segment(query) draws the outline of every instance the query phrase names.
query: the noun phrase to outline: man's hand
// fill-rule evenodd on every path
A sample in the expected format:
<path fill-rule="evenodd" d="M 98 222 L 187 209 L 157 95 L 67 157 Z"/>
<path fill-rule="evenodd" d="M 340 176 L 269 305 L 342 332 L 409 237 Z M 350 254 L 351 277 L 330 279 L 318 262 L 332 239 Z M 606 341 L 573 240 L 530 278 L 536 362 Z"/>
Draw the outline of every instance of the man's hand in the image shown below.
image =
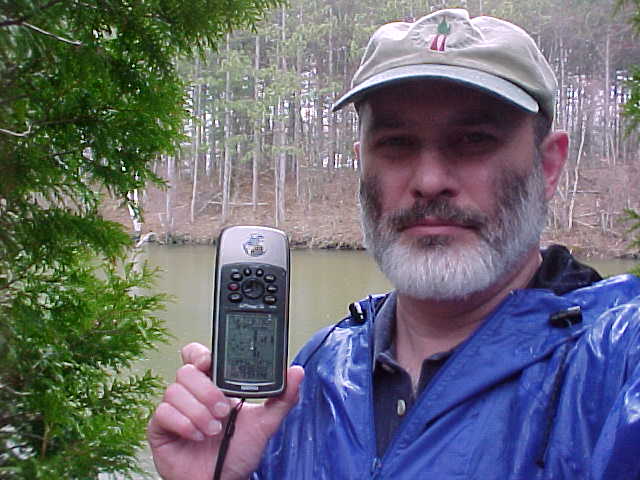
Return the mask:
<path fill-rule="evenodd" d="M 211 480 L 223 434 L 225 420 L 238 400 L 228 398 L 215 386 L 207 375 L 211 361 L 210 351 L 202 344 L 192 343 L 182 349 L 183 366 L 177 371 L 176 381 L 168 387 L 149 424 L 147 434 L 157 471 L 165 480 Z M 287 369 L 287 389 L 281 396 L 272 398 L 260 405 L 245 403 L 237 418 L 235 432 L 230 444 L 222 475 L 223 480 L 241 479 L 245 480 L 256 470 L 267 442 L 275 432 L 286 415 L 297 401 L 299 387 L 304 375 L 303 368 L 297 366 Z"/>

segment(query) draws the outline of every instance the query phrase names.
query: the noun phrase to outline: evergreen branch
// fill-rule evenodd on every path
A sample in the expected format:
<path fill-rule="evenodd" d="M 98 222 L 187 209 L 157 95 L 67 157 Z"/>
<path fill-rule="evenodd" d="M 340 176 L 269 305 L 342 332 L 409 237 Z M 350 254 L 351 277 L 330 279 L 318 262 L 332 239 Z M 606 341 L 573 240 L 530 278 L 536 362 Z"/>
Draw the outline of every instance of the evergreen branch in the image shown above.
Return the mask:
<path fill-rule="evenodd" d="M 79 6 L 84 6 L 82 7 L 90 8 L 94 10 L 97 10 L 98 8 L 97 6 L 89 4 L 85 2 L 80 1 L 76 1 L 75 4 Z"/>
<path fill-rule="evenodd" d="M 48 3 L 39 8 L 40 11 L 43 11 L 59 3 L 61 3 L 65 0 L 50 0 Z"/>
<path fill-rule="evenodd" d="M 25 94 L 17 96 L 16 96 L 0 100 L 0 105 L 7 104 L 15 101 L 20 100 L 27 98 L 29 98 L 29 96 Z"/>
<path fill-rule="evenodd" d="M 93 120 L 94 121 L 99 119 L 99 115 L 84 115 L 70 118 L 51 120 L 37 120 L 32 123 L 35 125 L 42 126 L 63 125 L 76 122 Z M 141 113 L 142 109 L 124 108 L 118 108 L 108 105 L 100 105 L 93 109 L 98 112 L 103 113 L 108 111 L 122 113 Z"/>
<path fill-rule="evenodd" d="M 24 444 L 13 445 L 7 449 L 10 451 L 23 449 L 26 448 L 28 448 L 30 445 L 28 443 L 22 443 Z M 16 456 L 18 456 L 17 455 L 12 452 L 13 455 Z"/>
<path fill-rule="evenodd" d="M 7 178 L 0 191 L 0 338 L 15 360 L 2 365 L 4 372 L 0 379 L 0 403 L 12 403 L 0 413 L 0 417 L 0 478 L 34 477 L 33 471 L 50 478 L 96 478 L 102 472 L 121 472 L 128 478 L 140 469 L 135 464 L 135 450 L 144 439 L 144 426 L 161 381 L 148 379 L 117 382 L 106 399 L 101 397 L 115 371 L 125 371 L 169 333 L 151 312 L 160 308 L 163 298 L 136 292 L 148 288 L 153 278 L 152 271 L 141 275 L 126 268 L 124 279 L 118 261 L 124 260 L 132 242 L 122 227 L 101 217 L 98 210 L 103 189 L 126 203 L 126 191 L 160 179 L 151 166 L 157 154 L 174 147 L 183 137 L 179 128 L 184 118 L 182 81 L 170 66 L 174 57 L 215 41 L 217 29 L 249 23 L 255 16 L 252 9 L 245 14 L 243 0 L 232 0 L 239 6 L 212 10 L 208 1 L 193 0 L 191 9 L 184 13 L 181 2 L 108 2 L 89 0 L 31 0 L 12 10 L 0 6 L 0 31 L 13 36 L 7 44 L 8 52 L 0 52 L 0 108 L 18 117 L 4 121 L 0 136 L 7 144 L 6 155 L 11 161 L 0 164 L 0 178 Z M 97 48 L 73 49 L 69 45 L 87 47 L 90 24 L 98 30 Z M 82 158 L 82 146 L 93 146 L 93 158 Z M 25 372 L 37 369 L 38 381 L 25 381 Z M 247 0 L 250 5 L 265 5 L 278 0 Z M 137 148 L 119 147 L 127 141 L 136 143 Z M 141 68 L 130 69 L 131 62 L 140 61 Z M 96 316 L 106 323 L 95 327 Z M 60 108 L 51 108 L 59 100 Z"/>
<path fill-rule="evenodd" d="M 17 391 L 5 384 L 0 383 L 0 390 L 5 390 L 14 395 L 21 396 L 27 396 L 31 395 L 30 393 L 26 392 L 21 392 Z"/>
<path fill-rule="evenodd" d="M 22 19 L 8 20 L 0 22 L 0 28 L 2 28 L 15 25 L 19 25 L 23 23 L 24 19 L 25 18 L 20 18 Z"/>
<path fill-rule="evenodd" d="M 70 40 L 52 33 L 35 26 L 26 22 L 23 22 L 19 25 L 22 25 L 26 27 L 44 35 L 49 36 L 59 41 L 70 44 L 74 46 L 82 46 L 82 43 L 78 41 Z"/>
<path fill-rule="evenodd" d="M 44 435 L 42 439 L 41 450 L 41 458 L 45 458 L 46 456 L 48 444 L 49 443 L 50 427 L 48 423 L 45 423 L 44 427 L 45 429 Z"/>
<path fill-rule="evenodd" d="M 15 278 L 10 281 L 7 281 L 7 282 L 0 285 L 0 292 L 4 291 L 5 290 L 10 290 L 12 286 L 16 283 L 17 279 L 18 278 Z M 0 299 L 4 300 L 4 297 L 0 297 Z M 1 389 L 1 385 L 0 383 L 0 387 Z M 8 294 L 7 297 L 8 299 Z"/>
<path fill-rule="evenodd" d="M 25 21 L 39 13 L 65 0 L 51 0 L 46 4 L 42 6 L 37 8 L 37 10 L 30 15 L 26 15 L 18 19 L 8 20 L 0 22 L 0 28 L 16 25 L 22 25 Z"/>
<path fill-rule="evenodd" d="M 75 149 L 71 149 L 63 151 L 47 153 L 43 158 L 56 157 L 57 157 L 74 154 L 82 153 L 85 147 L 80 147 L 82 148 Z"/>
<path fill-rule="evenodd" d="M 97 117 L 92 115 L 86 115 L 70 118 L 53 120 L 49 120 L 35 121 L 33 123 L 40 126 L 63 125 L 73 123 L 80 121 L 92 120 L 96 120 Z"/>
<path fill-rule="evenodd" d="M 9 414 L 4 414 L 0 419 L 0 435 L 7 435 L 9 434 L 16 435 L 20 432 L 16 429 L 15 420 L 20 419 L 24 417 L 24 415 L 20 413 L 13 413 Z M 1 399 L 6 402 L 5 398 Z"/>
<path fill-rule="evenodd" d="M 27 130 L 21 133 L 15 132 L 5 129 L 0 128 L 0 133 L 2 133 L 13 136 L 20 137 L 24 137 L 28 136 L 31 132 L 32 129 L 30 123 Z"/>
<path fill-rule="evenodd" d="M 36 440 L 43 440 L 42 436 L 26 432 L 14 431 L 0 431 L 0 436 L 17 436 L 35 439 Z"/>
<path fill-rule="evenodd" d="M 13 458 L 17 460 L 24 460 L 24 454 L 23 449 L 30 449 L 31 445 L 28 443 L 21 443 L 23 444 L 18 444 L 7 447 L 4 451 L 8 454 Z M 2 474 L 4 472 L 12 472 L 12 467 L 0 467 L 0 474 Z M 0 478 L 6 478 L 1 475 Z"/>

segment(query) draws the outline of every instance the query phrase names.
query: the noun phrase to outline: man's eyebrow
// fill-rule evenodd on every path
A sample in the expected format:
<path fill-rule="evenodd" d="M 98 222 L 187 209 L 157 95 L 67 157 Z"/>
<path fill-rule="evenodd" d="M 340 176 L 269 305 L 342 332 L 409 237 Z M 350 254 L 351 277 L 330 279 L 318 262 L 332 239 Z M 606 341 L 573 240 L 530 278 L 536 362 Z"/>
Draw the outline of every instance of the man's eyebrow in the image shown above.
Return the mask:
<path fill-rule="evenodd" d="M 372 132 L 383 130 L 387 130 L 402 129 L 407 127 L 409 123 L 405 118 L 393 116 L 380 115 L 373 118 L 369 126 L 368 130 Z"/>
<path fill-rule="evenodd" d="M 514 126 L 518 125 L 521 119 L 517 116 L 506 113 L 508 112 L 484 111 L 470 112 L 464 112 L 451 118 L 448 123 L 452 126 L 466 127 L 469 126 L 478 126 L 483 125 L 504 127 L 509 125 Z"/>
<path fill-rule="evenodd" d="M 518 115 L 514 115 L 511 111 L 504 109 L 490 109 L 484 109 L 462 111 L 451 115 L 450 117 L 443 120 L 444 124 L 451 128 L 480 127 L 480 126 L 493 127 L 504 129 L 516 128 L 522 122 L 522 116 Z M 372 117 L 366 130 L 370 133 L 375 133 L 388 130 L 401 130 L 408 129 L 415 126 L 411 121 L 404 116 L 393 113 L 379 112 Z"/>
<path fill-rule="evenodd" d="M 521 120 L 519 116 L 510 114 L 510 112 L 502 111 L 490 111 L 484 110 L 462 112 L 455 114 L 450 118 L 445 121 L 448 126 L 454 127 L 493 126 L 504 128 L 508 126 L 517 126 Z M 377 114 L 371 121 L 369 125 L 368 130 L 373 133 L 385 130 L 394 130 L 405 129 L 413 125 L 405 117 L 396 115 Z"/>

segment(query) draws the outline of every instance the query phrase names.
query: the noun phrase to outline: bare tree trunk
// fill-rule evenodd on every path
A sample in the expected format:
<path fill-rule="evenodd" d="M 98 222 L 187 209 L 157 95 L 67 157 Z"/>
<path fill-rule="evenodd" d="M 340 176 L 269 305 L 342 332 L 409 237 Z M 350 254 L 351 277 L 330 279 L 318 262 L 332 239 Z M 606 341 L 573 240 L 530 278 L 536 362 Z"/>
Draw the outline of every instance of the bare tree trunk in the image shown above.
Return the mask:
<path fill-rule="evenodd" d="M 581 139 L 580 144 L 577 155 L 576 162 L 574 169 L 574 181 L 572 191 L 568 217 L 568 230 L 571 231 L 573 224 L 573 215 L 579 180 L 579 172 L 582 155 L 585 140 L 586 126 L 584 123 L 582 124 Z"/>
<path fill-rule="evenodd" d="M 183 181 L 182 166 L 182 160 L 183 152 L 182 148 L 178 148 L 176 152 L 176 169 L 175 171 L 177 180 L 179 181 Z"/>
<path fill-rule="evenodd" d="M 175 158 L 167 154 L 166 159 L 166 179 L 169 184 L 165 192 L 165 200 L 164 229 L 169 234 L 173 234 L 173 230 L 174 222 L 172 201 L 173 191 L 176 187 L 175 178 Z"/>
<path fill-rule="evenodd" d="M 275 179 L 275 216 L 276 226 L 279 226 L 285 219 L 285 191 L 286 169 L 286 131 L 285 120 L 286 106 L 283 98 L 279 96 L 277 102 L 275 125 L 274 124 L 277 138 L 276 159 L 274 171 Z M 283 72 L 287 70 L 286 54 L 283 50 L 286 38 L 286 10 L 283 5 L 281 12 L 281 45 L 282 49 L 278 49 L 280 58 L 282 63 L 281 68 Z"/>
<path fill-rule="evenodd" d="M 261 120 L 256 117 L 253 127 L 254 139 L 252 162 L 252 203 L 254 212 L 257 208 L 258 198 L 258 166 L 260 161 L 261 139 Z M 259 89 L 259 84 L 258 71 L 260 67 L 260 36 L 256 34 L 255 45 L 255 57 L 254 66 L 255 70 L 254 83 L 254 100 L 257 106 L 260 98 Z"/>
<path fill-rule="evenodd" d="M 192 133 L 194 135 L 193 142 L 193 177 L 190 210 L 190 221 L 193 225 L 195 216 L 195 207 L 197 196 L 199 161 L 200 137 L 201 130 L 199 124 L 200 114 L 200 95 L 201 87 L 199 75 L 200 75 L 200 66 L 199 57 L 196 54 L 194 70 L 194 78 L 195 82 L 194 91 L 194 108 L 193 117 L 194 127 Z"/>
<path fill-rule="evenodd" d="M 299 87 L 295 93 L 295 97 L 293 103 L 294 126 L 293 127 L 293 145 L 299 148 L 302 147 L 303 141 L 302 129 L 301 106 L 302 91 Z M 300 195 L 300 172 L 301 154 L 300 150 L 294 151 L 294 168 L 296 191 L 296 199 L 299 199 Z M 302 53 L 302 49 L 299 45 L 296 51 L 296 71 L 299 76 L 303 70 Z M 300 3 L 300 16 L 299 20 L 302 24 L 302 3 Z"/>
<path fill-rule="evenodd" d="M 301 150 L 303 142 L 302 131 L 302 122 L 300 116 L 300 100 L 301 92 L 298 91 L 295 98 L 293 115 L 295 115 L 293 138 L 293 144 L 297 149 L 294 153 L 294 167 L 295 183 L 296 199 L 299 199 L 300 195 L 300 167 L 302 154 L 300 148 Z"/>
<path fill-rule="evenodd" d="M 566 78 L 565 63 L 566 65 L 566 53 L 564 47 L 563 37 L 561 35 L 558 40 L 559 44 L 560 72 L 560 76 L 558 88 L 559 88 L 559 113 L 557 121 L 561 128 L 567 129 L 567 119 L 568 115 L 567 110 L 567 101 Z"/>
<path fill-rule="evenodd" d="M 280 129 L 280 151 L 278 154 L 278 159 L 276 171 L 277 173 L 276 183 L 277 185 L 276 190 L 277 196 L 276 200 L 277 210 L 276 217 L 278 226 L 285 220 L 285 193 L 286 171 L 286 135 L 284 118 L 285 110 L 284 101 L 279 99 L 279 103 L 280 117 L 279 121 Z"/>
<path fill-rule="evenodd" d="M 231 144 L 230 140 L 231 134 L 231 109 L 230 105 L 231 97 L 231 81 L 229 67 L 227 66 L 225 78 L 225 104 L 224 127 L 224 162 L 222 178 L 222 196 L 221 217 L 222 223 L 226 222 L 229 211 L 230 185 L 231 169 Z M 226 41 L 226 53 L 228 58 L 230 54 L 230 34 L 227 34 Z"/>
<path fill-rule="evenodd" d="M 135 189 L 127 193 L 127 197 L 129 201 L 127 205 L 129 213 L 132 223 L 134 234 L 136 239 L 139 239 L 142 229 L 143 224 L 139 215 L 141 209 L 141 205 L 139 199 L 139 189 Z"/>
<path fill-rule="evenodd" d="M 267 120 L 265 127 L 270 128 L 271 134 L 271 154 L 269 159 L 273 172 L 273 197 L 274 199 L 272 204 L 273 210 L 274 225 L 279 227 L 278 209 L 279 193 L 278 174 L 280 139 L 280 123 L 279 121 L 280 97 L 278 97 L 275 104 L 272 107 L 272 113 Z"/>
<path fill-rule="evenodd" d="M 610 34 L 607 27 L 605 43 L 604 95 L 603 96 L 603 120 L 602 153 L 603 157 L 607 159 L 608 165 L 613 160 L 613 165 L 615 165 L 615 159 L 611 158 L 610 147 L 608 139 L 610 138 L 610 128 L 609 124 L 610 112 L 610 96 L 611 92 L 610 81 Z"/>
<path fill-rule="evenodd" d="M 328 120 L 329 124 L 328 155 L 328 167 L 332 169 L 337 167 L 336 162 L 337 157 L 336 146 L 337 128 L 336 115 L 329 115 Z M 333 86 L 334 74 L 334 37 L 333 26 L 334 22 L 333 7 L 330 7 L 329 12 L 330 17 L 329 20 L 329 78 L 331 83 Z M 331 99 L 335 98 L 336 96 L 335 88 L 332 86 L 331 91 Z"/>
<path fill-rule="evenodd" d="M 217 117 L 215 109 L 217 101 L 216 103 L 214 96 L 217 93 L 211 85 L 207 84 L 207 106 L 201 110 L 203 110 L 203 139 L 206 139 L 206 151 L 204 152 L 205 162 L 205 173 L 207 181 L 211 182 L 212 170 L 214 166 L 216 149 L 215 148 L 216 137 L 215 134 L 215 118 Z M 210 55 L 208 61 L 212 62 L 213 60 Z M 209 122 L 207 122 L 207 115 L 209 118 Z"/>
<path fill-rule="evenodd" d="M 315 135 L 313 135 L 312 140 L 314 147 L 314 167 L 319 162 L 322 167 L 325 157 L 325 142 L 324 119 L 324 95 L 322 90 L 320 78 L 317 79 L 317 89 L 315 107 Z"/>

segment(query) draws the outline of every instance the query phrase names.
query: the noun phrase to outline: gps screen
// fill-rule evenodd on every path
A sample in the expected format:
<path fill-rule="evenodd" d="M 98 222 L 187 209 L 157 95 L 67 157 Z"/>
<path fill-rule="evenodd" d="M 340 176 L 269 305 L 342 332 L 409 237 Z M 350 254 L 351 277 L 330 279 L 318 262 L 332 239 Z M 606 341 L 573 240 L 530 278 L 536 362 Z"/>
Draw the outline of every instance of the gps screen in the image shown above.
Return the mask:
<path fill-rule="evenodd" d="M 274 316 L 270 314 L 242 313 L 228 313 L 226 317 L 226 332 L 225 369 L 224 376 L 227 381 L 242 383 L 246 382 L 259 383 L 271 383 L 275 381 L 275 365 L 276 355 L 275 334 L 276 322 Z"/>

